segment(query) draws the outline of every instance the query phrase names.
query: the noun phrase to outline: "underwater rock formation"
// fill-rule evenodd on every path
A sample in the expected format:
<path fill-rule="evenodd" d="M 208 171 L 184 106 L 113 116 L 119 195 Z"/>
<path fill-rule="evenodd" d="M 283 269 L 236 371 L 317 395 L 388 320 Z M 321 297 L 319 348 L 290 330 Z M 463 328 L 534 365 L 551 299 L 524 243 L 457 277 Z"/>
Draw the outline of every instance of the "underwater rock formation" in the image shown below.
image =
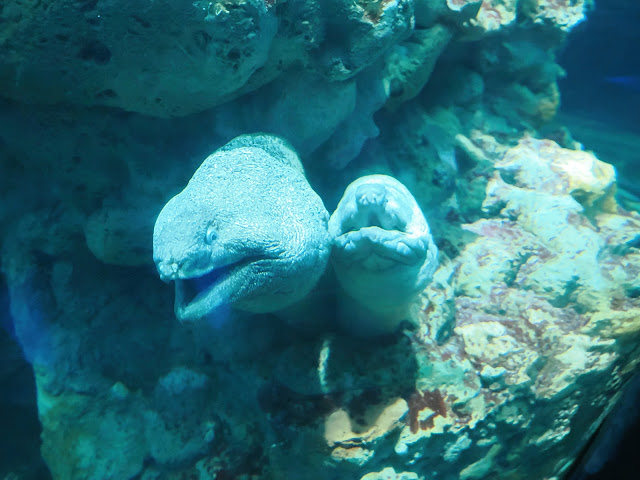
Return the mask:
<path fill-rule="evenodd" d="M 181 321 L 194 320 L 213 313 L 222 306 L 232 305 L 239 309 L 263 313 L 281 309 L 301 299 L 313 288 L 324 271 L 329 258 L 330 244 L 327 228 L 328 214 L 320 199 L 307 182 L 302 166 L 295 152 L 281 138 L 265 135 L 244 135 L 233 140 L 209 156 L 194 174 L 186 188 L 167 203 L 156 219 L 153 240 L 153 256 L 161 278 L 175 283 L 175 314 Z"/>
<path fill-rule="evenodd" d="M 36 104 L 69 103 L 88 106 L 109 106 L 160 117 L 182 116 L 203 111 L 231 100 L 287 75 L 287 71 L 302 65 L 332 82 L 347 80 L 380 59 L 395 46 L 411 37 L 417 21 L 420 28 L 454 24 L 462 28 L 455 34 L 463 42 L 466 35 L 479 37 L 516 23 L 516 0 L 408 0 L 351 2 L 343 0 L 286 2 L 255 0 L 235 0 L 182 2 L 156 1 L 143 6 L 120 0 L 106 2 L 62 0 L 48 2 L 46 7 L 36 4 L 24 6 L 19 0 L 7 0 L 0 10 L 0 21 L 9 26 L 0 37 L 1 88 L 5 97 Z M 567 31 L 583 19 L 590 0 L 571 1 L 527 0 L 521 8 L 522 18 Z M 420 41 L 421 31 L 416 29 L 415 39 Z"/>
<path fill-rule="evenodd" d="M 585 15 L 588 10 L 593 7 L 594 0 L 528 0 L 523 3 L 523 9 L 527 16 L 533 20 L 536 24 L 549 24 L 557 26 L 564 30 L 569 30 L 585 19 Z"/>
<path fill-rule="evenodd" d="M 434 478 L 518 475 L 540 478 L 564 471 L 611 403 L 620 384 L 636 369 L 640 324 L 640 255 L 637 244 L 640 216 L 619 209 L 612 196 L 615 185 L 610 167 L 585 152 L 563 149 L 553 142 L 526 138 L 510 150 L 487 135 L 474 134 L 469 141 L 484 157 L 483 217 L 461 229 L 452 214 L 447 215 L 452 229 L 437 231 L 444 244 L 459 245 L 457 257 L 446 247 L 434 279 L 421 294 L 422 310 L 412 316 L 417 328 L 388 343 L 326 335 L 308 339 L 275 318 L 265 322 L 261 316 L 229 322 L 214 329 L 206 323 L 180 324 L 173 319 L 172 294 L 149 269 L 103 264 L 85 247 L 80 213 L 44 210 L 22 217 L 3 242 L 2 260 L 17 337 L 35 370 L 43 434 L 43 454 L 55 478 L 149 478 L 191 474 L 211 479 L 252 473 L 260 478 L 325 478 L 330 475 L 372 478 L 379 474 L 420 475 L 428 468 Z M 259 159 L 272 155 L 256 148 Z"/>
<path fill-rule="evenodd" d="M 206 110 L 268 83 L 293 64 L 306 64 L 331 80 L 347 79 L 372 63 L 389 48 L 410 33 L 413 26 L 413 3 L 409 0 L 358 3 L 339 0 L 323 2 L 275 2 L 259 0 L 239 1 L 235 0 L 182 2 L 158 1 L 142 7 L 126 1 L 86 2 L 80 6 L 73 0 L 56 0 L 44 8 L 35 5 L 23 8 L 20 1 L 13 1 L 3 4 L 0 19 L 12 27 L 4 31 L 0 41 L 5 47 L 0 59 L 3 69 L 1 84 L 6 97 L 37 103 L 53 104 L 63 102 L 85 105 L 106 105 L 160 117 L 181 116 Z M 347 35 L 334 36 L 337 31 L 346 31 Z"/>
<path fill-rule="evenodd" d="M 438 363 L 455 359 L 440 375 L 425 376 L 416 383 L 429 392 L 436 387 L 451 409 L 430 421 L 405 428 L 396 449 L 409 452 L 424 451 L 413 443 L 432 444 L 434 435 L 459 432 L 455 443 L 464 441 L 465 457 L 475 449 L 483 452 L 460 472 L 460 479 L 488 475 L 501 475 L 500 458 L 514 454 L 520 461 L 510 469 L 536 479 L 544 476 L 543 472 L 554 468 L 558 475 L 569 467 L 581 441 L 596 427 L 590 419 L 611 407 L 621 378 L 615 373 L 620 367 L 630 373 L 637 364 L 637 353 L 628 353 L 623 345 L 640 334 L 639 300 L 630 293 L 637 287 L 638 255 L 636 245 L 640 217 L 617 206 L 612 195 L 615 187 L 612 168 L 586 153 L 567 150 L 550 141 L 525 138 L 494 165 L 498 168 L 487 186 L 484 208 L 489 217 L 463 227 L 479 235 L 449 267 L 440 270 L 430 288 L 429 323 L 424 324 L 425 361 Z M 550 450 L 556 452 L 548 462 L 539 460 Z M 468 377 L 462 385 L 447 379 Z M 424 407 L 418 407 L 417 418 L 422 418 Z M 488 435 L 482 440 L 476 436 L 480 431 Z"/>

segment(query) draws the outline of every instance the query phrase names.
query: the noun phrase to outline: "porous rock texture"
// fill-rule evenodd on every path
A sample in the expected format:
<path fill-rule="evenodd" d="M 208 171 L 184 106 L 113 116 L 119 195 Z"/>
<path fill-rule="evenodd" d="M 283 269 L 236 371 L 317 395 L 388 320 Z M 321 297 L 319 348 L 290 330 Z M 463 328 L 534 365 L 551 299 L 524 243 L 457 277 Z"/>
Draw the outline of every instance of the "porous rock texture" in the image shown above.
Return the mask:
<path fill-rule="evenodd" d="M 554 478 L 565 472 L 637 366 L 640 334 L 640 215 L 618 206 L 612 166 L 581 149 L 566 130 L 547 126 L 559 103 L 555 54 L 571 26 L 586 12 L 587 2 L 483 1 L 164 2 L 76 1 L 28 2 L 13 0 L 1 3 L 0 80 L 2 95 L 0 113 L 0 268 L 12 334 L 34 371 L 44 459 L 55 479 L 267 479 L 392 478 L 405 479 Z M 310 335 L 270 314 L 246 315 L 226 308 L 213 321 L 184 325 L 174 319 L 172 288 L 160 282 L 152 260 L 152 230 L 161 207 L 182 189 L 204 158 L 240 132 L 278 133 L 298 149 L 310 184 L 332 213 L 347 185 L 361 175 L 388 174 L 405 184 L 424 213 L 441 257 L 433 280 L 410 307 L 399 333 L 372 341 L 329 328 Z M 330 298 L 338 288 L 329 273 L 309 298 Z M 329 301 L 312 313 L 330 323 L 336 314 Z"/>
<path fill-rule="evenodd" d="M 6 97 L 34 103 L 71 103 L 90 106 L 105 105 L 161 117 L 180 116 L 205 110 L 273 80 L 283 70 L 294 64 L 306 64 L 330 79 L 346 79 L 369 64 L 411 30 L 413 17 L 411 0 L 352 3 L 338 0 L 318 2 L 282 2 L 258 0 L 186 1 L 159 0 L 142 4 L 121 0 L 58 0 L 45 4 L 12 0 L 2 4 L 0 17 L 7 26 L 0 37 L 2 74 L 2 88 Z M 349 32 L 334 40 L 333 31 Z"/>
<path fill-rule="evenodd" d="M 123 0 L 56 0 L 44 3 L 9 0 L 0 5 L 0 21 L 5 27 L 0 34 L 0 86 L 5 97 L 32 103 L 68 103 L 90 106 L 104 105 L 160 117 L 181 116 L 206 110 L 282 77 L 282 72 L 296 65 L 317 73 L 329 81 L 347 80 L 380 58 L 392 47 L 411 35 L 416 21 L 422 29 L 438 24 L 458 24 L 462 31 L 494 32 L 516 21 L 516 0 L 391 0 L 364 0 L 353 2 L 334 0 L 292 2 L 273 0 L 170 1 L 161 0 L 140 4 Z M 548 24 L 552 28 L 569 29 L 583 19 L 588 0 L 570 1 L 527 0 L 522 8 L 522 18 Z"/>

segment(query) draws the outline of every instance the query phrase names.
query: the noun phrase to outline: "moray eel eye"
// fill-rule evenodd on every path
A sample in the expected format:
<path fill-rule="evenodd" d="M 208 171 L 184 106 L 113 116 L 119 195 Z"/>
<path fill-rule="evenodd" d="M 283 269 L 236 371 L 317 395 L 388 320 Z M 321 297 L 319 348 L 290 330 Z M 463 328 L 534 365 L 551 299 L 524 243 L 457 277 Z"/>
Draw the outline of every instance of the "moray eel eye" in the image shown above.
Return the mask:
<path fill-rule="evenodd" d="M 215 225 L 211 224 L 208 228 L 206 233 L 205 240 L 207 244 L 212 244 L 215 239 L 216 241 L 217 237 L 217 230 Z"/>

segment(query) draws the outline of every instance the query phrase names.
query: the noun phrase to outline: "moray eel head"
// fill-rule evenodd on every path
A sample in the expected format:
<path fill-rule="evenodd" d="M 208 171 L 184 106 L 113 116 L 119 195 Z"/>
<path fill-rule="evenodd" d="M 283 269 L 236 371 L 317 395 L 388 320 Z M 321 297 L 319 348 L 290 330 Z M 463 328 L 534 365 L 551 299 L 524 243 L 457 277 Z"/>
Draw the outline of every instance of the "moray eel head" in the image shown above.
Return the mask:
<path fill-rule="evenodd" d="M 428 225 L 418 204 L 407 188 L 395 178 L 384 175 L 370 175 L 358 179 L 348 186 L 329 222 L 329 232 L 334 240 L 332 260 L 338 280 L 347 294 L 372 311 L 381 312 L 397 311 L 410 303 L 431 279 L 437 265 L 437 249 L 432 239 Z"/>
<path fill-rule="evenodd" d="M 328 212 L 307 181 L 295 152 L 277 137 L 259 134 L 238 137 L 205 159 L 183 191 L 171 199 L 160 212 L 154 228 L 153 247 L 154 261 L 162 281 L 175 282 L 175 314 L 181 321 L 192 321 L 211 314 L 224 305 L 255 313 L 272 312 L 289 306 L 304 297 L 315 285 L 325 269 L 330 251 L 330 240 L 327 230 Z"/>
<path fill-rule="evenodd" d="M 243 296 L 259 290 L 259 281 L 247 286 L 246 279 L 253 276 L 253 272 L 268 268 L 268 262 L 278 262 L 278 250 L 267 242 L 261 245 L 259 239 L 247 240 L 240 230 L 212 208 L 204 221 L 193 221 L 205 217 L 202 207 L 175 196 L 165 207 L 159 215 L 154 232 L 154 258 L 160 277 L 164 282 L 175 282 L 175 314 L 179 320 L 188 321 L 203 317 L 223 305 L 236 302 Z"/>

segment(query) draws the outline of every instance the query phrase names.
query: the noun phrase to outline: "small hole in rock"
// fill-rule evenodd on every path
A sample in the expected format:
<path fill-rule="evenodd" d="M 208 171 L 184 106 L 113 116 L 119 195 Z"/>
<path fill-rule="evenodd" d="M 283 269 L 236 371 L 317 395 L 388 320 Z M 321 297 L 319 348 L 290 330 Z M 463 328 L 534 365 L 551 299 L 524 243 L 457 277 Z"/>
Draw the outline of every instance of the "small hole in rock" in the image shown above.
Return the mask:
<path fill-rule="evenodd" d="M 87 43 L 81 50 L 79 56 L 82 60 L 93 61 L 99 65 L 103 65 L 109 62 L 112 56 L 111 52 L 106 45 L 96 40 Z"/>
<path fill-rule="evenodd" d="M 116 92 L 114 90 L 110 89 L 106 89 L 96 93 L 95 97 L 98 98 L 109 99 L 116 98 L 117 96 Z"/>

